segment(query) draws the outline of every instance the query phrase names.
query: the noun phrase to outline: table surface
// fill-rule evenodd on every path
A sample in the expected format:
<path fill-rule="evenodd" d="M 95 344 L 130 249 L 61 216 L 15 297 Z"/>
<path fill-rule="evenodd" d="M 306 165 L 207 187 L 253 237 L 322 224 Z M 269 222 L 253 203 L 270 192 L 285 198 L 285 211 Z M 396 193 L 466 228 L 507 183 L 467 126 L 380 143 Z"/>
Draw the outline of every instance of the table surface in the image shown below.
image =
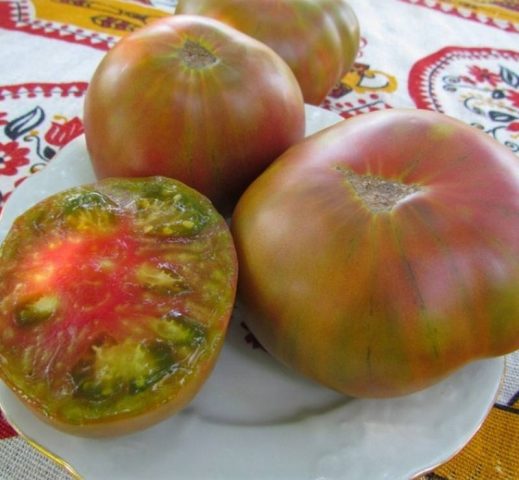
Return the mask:
<path fill-rule="evenodd" d="M 519 0 L 350 0 L 361 24 L 361 46 L 355 65 L 325 99 L 322 106 L 348 118 L 376 110 L 399 107 L 431 109 L 445 113 L 483 130 L 519 155 Z M 83 132 L 82 121 L 83 97 L 93 72 L 104 54 L 124 35 L 157 18 L 174 12 L 175 0 L 143 0 L 136 2 L 109 0 L 0 0 L 0 211 L 10 195 L 24 179 L 45 167 L 63 147 Z M 449 461 L 424 477 L 430 479 L 518 479 L 519 473 L 519 351 L 507 356 L 507 368 L 501 392 L 482 427 L 465 448 Z M 0 479 L 67 479 L 67 473 L 33 447 L 12 428 L 0 414 Z"/>

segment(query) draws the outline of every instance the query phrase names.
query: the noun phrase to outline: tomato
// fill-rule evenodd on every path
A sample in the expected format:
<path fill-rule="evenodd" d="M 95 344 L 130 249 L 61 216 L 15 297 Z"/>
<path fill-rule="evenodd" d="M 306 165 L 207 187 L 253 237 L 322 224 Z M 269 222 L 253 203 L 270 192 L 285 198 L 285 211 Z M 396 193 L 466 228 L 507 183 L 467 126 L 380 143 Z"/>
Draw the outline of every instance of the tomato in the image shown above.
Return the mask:
<path fill-rule="evenodd" d="M 192 399 L 210 373 L 223 343 L 235 297 L 237 270 L 235 251 L 227 224 L 206 198 L 180 182 L 159 177 L 138 179 L 108 179 L 95 184 L 75 187 L 45 199 L 17 218 L 0 249 L 0 376 L 35 413 L 54 426 L 79 435 L 113 435 L 143 428 L 157 422 L 181 409 Z"/>
<path fill-rule="evenodd" d="M 160 175 L 178 179 L 207 196 L 222 212 L 232 207 L 236 199 L 254 178 L 288 147 L 304 136 L 304 104 L 298 82 L 284 61 L 271 49 L 254 39 L 218 21 L 200 17 L 179 15 L 161 19 L 123 38 L 102 60 L 94 74 L 86 94 L 84 113 L 85 135 L 94 170 L 98 178 L 123 176 L 127 177 Z"/>
<path fill-rule="evenodd" d="M 358 19 L 349 4 L 343 0 L 247 0 L 179 0 L 174 13 L 203 15 L 223 21 L 270 46 L 284 59 L 291 68 L 299 82 L 306 102 L 312 104 L 320 104 L 329 92 L 352 66 L 359 48 L 360 31 Z"/>
<path fill-rule="evenodd" d="M 501 355 L 519 349 L 519 161 L 514 154 L 481 131 L 438 113 L 402 109 L 370 113 L 335 125 L 290 148 L 250 186 L 239 201 L 231 221 L 240 267 L 238 291 L 249 311 L 248 327 L 268 351 L 285 364 L 325 385 L 347 395 L 361 397 L 391 397 L 421 390 L 475 359 Z"/>

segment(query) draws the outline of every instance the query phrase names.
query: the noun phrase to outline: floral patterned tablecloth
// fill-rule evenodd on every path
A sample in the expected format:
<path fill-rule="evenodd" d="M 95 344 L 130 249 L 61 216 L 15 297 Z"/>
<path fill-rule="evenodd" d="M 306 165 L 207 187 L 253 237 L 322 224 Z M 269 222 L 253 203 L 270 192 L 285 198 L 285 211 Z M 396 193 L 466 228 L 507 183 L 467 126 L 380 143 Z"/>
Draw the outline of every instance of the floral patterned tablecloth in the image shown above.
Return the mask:
<path fill-rule="evenodd" d="M 355 65 L 329 94 L 322 106 L 347 118 L 372 111 L 397 107 L 424 108 L 446 113 L 484 131 L 519 155 L 519 0 L 350 0 L 360 20 L 362 32 L 361 47 Z M 136 2 L 113 0 L 0 0 L 0 211 L 12 192 L 29 176 L 45 167 L 65 145 L 82 133 L 82 102 L 91 75 L 104 54 L 124 35 L 174 11 L 175 0 L 143 0 Z M 455 457 L 423 478 L 472 480 L 519 479 L 519 352 L 507 356 L 507 371 L 500 394 L 487 419 L 471 442 Z M 37 479 L 67 479 L 68 474 L 28 443 L 0 416 L 0 480 Z"/>

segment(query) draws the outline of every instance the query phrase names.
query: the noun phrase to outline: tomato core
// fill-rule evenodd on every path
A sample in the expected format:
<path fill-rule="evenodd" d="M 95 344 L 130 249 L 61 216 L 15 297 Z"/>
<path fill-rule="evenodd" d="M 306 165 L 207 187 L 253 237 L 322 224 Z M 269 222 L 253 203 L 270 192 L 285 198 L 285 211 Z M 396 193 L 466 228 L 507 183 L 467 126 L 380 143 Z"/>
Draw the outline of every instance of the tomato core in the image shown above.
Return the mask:
<path fill-rule="evenodd" d="M 373 213 L 389 212 L 400 202 L 422 189 L 418 185 L 402 183 L 396 180 L 384 178 L 374 175 L 366 175 L 358 174 L 352 170 L 337 166 L 336 170 L 342 173 L 355 193 L 363 202 L 368 209 Z"/>
<path fill-rule="evenodd" d="M 217 63 L 219 59 L 208 50 L 198 43 L 192 40 L 187 40 L 182 47 L 180 56 L 183 62 L 189 67 L 195 69 L 201 69 L 206 68 Z"/>

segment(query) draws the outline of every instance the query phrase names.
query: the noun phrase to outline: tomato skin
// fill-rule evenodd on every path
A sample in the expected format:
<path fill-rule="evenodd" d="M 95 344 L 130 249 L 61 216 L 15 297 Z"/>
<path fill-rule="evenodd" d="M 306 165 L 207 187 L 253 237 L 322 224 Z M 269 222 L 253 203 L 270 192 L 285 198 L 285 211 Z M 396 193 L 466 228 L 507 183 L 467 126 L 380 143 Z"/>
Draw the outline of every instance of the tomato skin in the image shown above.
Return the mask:
<path fill-rule="evenodd" d="M 122 436 L 149 428 L 167 419 L 176 414 L 193 400 L 200 390 L 213 369 L 223 344 L 214 352 L 215 356 L 212 361 L 205 364 L 195 379 L 183 388 L 176 397 L 175 402 L 167 402 L 147 411 L 135 416 L 122 417 L 112 422 L 95 422 L 79 425 L 68 423 L 57 417 L 50 417 L 42 411 L 41 407 L 28 399 L 23 391 L 17 390 L 15 386 L 7 383 L 35 416 L 52 427 L 69 434 L 82 437 L 103 438 Z"/>
<path fill-rule="evenodd" d="M 343 0 L 250 0 L 246 2 L 239 0 L 179 0 L 175 12 L 179 14 L 190 14 L 203 15 L 225 22 L 270 46 L 286 61 L 294 73 L 302 89 L 305 102 L 317 105 L 321 103 L 333 87 L 352 66 L 359 48 L 360 31 L 358 19 L 349 4 Z"/>
<path fill-rule="evenodd" d="M 430 386 L 466 363 L 479 358 L 502 355 L 519 348 L 519 160 L 511 152 L 480 131 L 438 113 L 408 110 L 391 110 L 368 114 L 337 124 L 289 149 L 247 189 L 237 206 L 231 223 L 240 266 L 239 294 L 251 312 L 247 324 L 263 346 L 283 363 L 327 386 L 354 397 L 390 397 L 409 393 Z M 370 208 L 357 182 L 367 179 L 390 190 L 399 188 L 405 192 L 395 206 L 384 205 L 384 193 Z"/>
<path fill-rule="evenodd" d="M 38 203 L 16 219 L 0 249 L 0 377 L 37 416 L 61 430 L 83 436 L 111 436 L 142 429 L 166 418 L 186 406 L 197 393 L 213 369 L 223 344 L 234 302 L 237 278 L 237 261 L 231 234 L 224 219 L 204 196 L 178 181 L 161 177 L 143 178 L 113 178 L 65 190 Z"/>
<path fill-rule="evenodd" d="M 231 207 L 248 184 L 275 158 L 304 135 L 304 103 L 297 81 L 288 67 L 276 53 L 256 40 L 216 20 L 195 16 L 179 15 L 161 19 L 125 37 L 104 57 L 93 76 L 85 99 L 84 118 L 87 146 L 97 178 L 160 175 L 177 179 L 201 192 L 222 210 Z"/>

